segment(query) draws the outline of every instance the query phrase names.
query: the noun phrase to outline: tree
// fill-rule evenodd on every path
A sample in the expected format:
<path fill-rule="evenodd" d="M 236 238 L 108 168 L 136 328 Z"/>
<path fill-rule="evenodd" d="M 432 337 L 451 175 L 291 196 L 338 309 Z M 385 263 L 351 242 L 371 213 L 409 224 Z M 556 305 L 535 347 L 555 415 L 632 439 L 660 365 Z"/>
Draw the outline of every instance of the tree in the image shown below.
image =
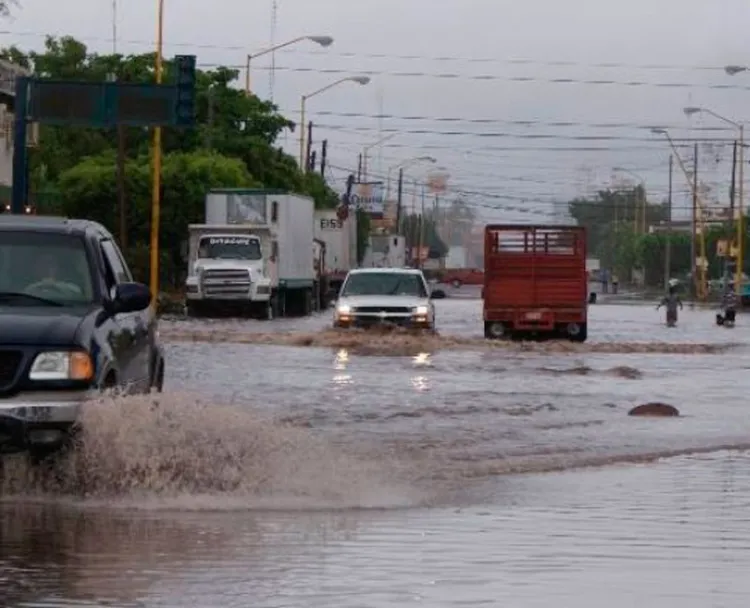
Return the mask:
<path fill-rule="evenodd" d="M 409 214 L 402 219 L 402 224 L 401 229 L 405 237 L 408 247 L 418 247 L 420 243 L 425 247 L 429 247 L 429 259 L 437 259 L 443 257 L 447 254 L 448 248 L 438 234 L 437 227 L 435 220 L 429 216 L 422 216 L 418 214 Z"/>
<path fill-rule="evenodd" d="M 206 151 L 188 153 L 172 152 L 164 157 L 162 172 L 162 209 L 160 237 L 164 253 L 161 262 L 164 282 L 177 285 L 183 278 L 182 244 L 188 239 L 188 225 L 203 215 L 205 194 L 208 189 L 220 187 L 258 187 L 242 161 Z M 116 198 L 115 167 L 116 157 L 111 151 L 95 157 L 90 157 L 60 175 L 61 202 L 59 211 L 74 217 L 86 217 L 108 226 L 117 225 L 117 210 L 113 202 Z M 151 167 L 149 156 L 143 155 L 128 161 L 126 168 L 126 186 L 131 204 L 128 209 L 129 243 L 136 243 L 126 253 L 140 281 L 148 277 L 148 245 L 150 237 Z"/>
<path fill-rule="evenodd" d="M 176 280 L 182 242 L 187 238 L 187 224 L 203 222 L 203 197 L 210 188 L 251 186 L 288 190 L 313 197 L 317 208 L 334 208 L 339 198 L 319 174 L 301 172 L 293 158 L 275 144 L 284 129 L 295 129 L 295 124 L 279 113 L 275 105 L 232 86 L 239 76 L 236 70 L 220 67 L 209 71 L 198 70 L 196 74 L 196 126 L 192 129 L 163 128 L 163 164 L 164 198 L 162 205 L 161 242 L 169 262 L 165 267 L 169 280 Z M 42 125 L 40 131 L 40 145 L 30 151 L 30 179 L 32 196 L 41 213 L 52 211 L 100 220 L 116 234 L 116 166 L 118 139 L 123 136 L 125 152 L 125 187 L 129 208 L 128 243 L 147 243 L 150 199 L 150 129 L 131 127 L 119 129 L 84 128 Z M 37 77 L 97 82 L 113 78 L 121 82 L 150 83 L 154 82 L 154 55 L 99 55 L 90 53 L 84 44 L 71 37 L 47 37 L 43 52 L 24 52 L 14 46 L 0 51 L 0 56 L 28 68 Z M 164 83 L 174 80 L 174 65 L 172 61 L 164 61 Z M 141 256 L 138 252 L 128 251 L 129 256 Z"/>

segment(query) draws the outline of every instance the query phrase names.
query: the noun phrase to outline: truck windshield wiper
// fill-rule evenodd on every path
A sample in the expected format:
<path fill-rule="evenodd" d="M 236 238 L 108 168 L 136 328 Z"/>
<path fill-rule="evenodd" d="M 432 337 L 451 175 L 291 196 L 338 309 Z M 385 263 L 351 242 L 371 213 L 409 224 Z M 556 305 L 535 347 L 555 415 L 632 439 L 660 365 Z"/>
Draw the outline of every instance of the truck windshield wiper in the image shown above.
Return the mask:
<path fill-rule="evenodd" d="M 0 303 L 4 303 L 13 301 L 24 300 L 24 299 L 50 306 L 55 306 L 60 307 L 65 305 L 63 303 L 50 299 L 21 292 L 0 291 Z"/>

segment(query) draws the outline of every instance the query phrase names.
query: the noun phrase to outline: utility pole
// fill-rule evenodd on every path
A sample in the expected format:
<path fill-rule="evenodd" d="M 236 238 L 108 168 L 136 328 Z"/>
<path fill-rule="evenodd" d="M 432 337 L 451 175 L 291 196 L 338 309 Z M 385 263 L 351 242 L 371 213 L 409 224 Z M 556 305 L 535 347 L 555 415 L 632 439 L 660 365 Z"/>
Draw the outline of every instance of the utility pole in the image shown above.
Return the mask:
<path fill-rule="evenodd" d="M 667 232 L 665 258 L 664 281 L 664 285 L 665 291 L 668 290 L 671 272 L 671 256 L 672 234 L 672 216 L 673 182 L 673 156 L 670 154 L 669 161 L 668 198 L 667 203 Z"/>
<path fill-rule="evenodd" d="M 422 252 L 425 240 L 425 188 L 423 183 L 421 194 L 421 209 L 419 221 L 419 236 L 418 259 L 418 268 L 421 269 L 423 268 Z"/>
<path fill-rule="evenodd" d="M 735 140 L 733 146 L 733 152 L 730 191 L 730 209 L 729 218 L 727 224 L 727 250 L 725 256 L 725 267 L 724 278 L 727 282 L 730 280 L 734 270 L 736 270 L 734 257 L 732 255 L 733 248 L 732 244 L 735 240 L 734 235 L 732 234 L 735 215 L 736 179 L 738 142 Z"/>
<path fill-rule="evenodd" d="M 309 121 L 307 128 L 307 147 L 305 159 L 305 169 L 308 173 L 310 170 L 310 161 L 312 149 L 312 140 L 313 122 Z"/>
<path fill-rule="evenodd" d="M 396 224 L 397 231 L 401 232 L 400 231 L 401 227 L 402 209 L 403 185 L 403 168 L 399 169 L 397 192 Z"/>
<path fill-rule="evenodd" d="M 322 140 L 321 151 L 320 173 L 323 178 L 325 178 L 325 174 L 327 158 L 327 140 Z"/>
<path fill-rule="evenodd" d="M 698 144 L 694 143 L 694 151 L 692 201 L 692 215 L 691 246 L 691 272 L 693 295 L 693 300 L 698 294 L 698 282 L 696 258 L 697 219 L 698 205 Z"/>
<path fill-rule="evenodd" d="M 317 156 L 317 152 L 314 150 L 312 150 L 309 157 L 308 166 L 308 171 L 313 172 L 315 171 Z"/>
<path fill-rule="evenodd" d="M 357 180 L 358 183 L 361 183 L 362 174 L 363 166 L 363 156 L 360 152 L 358 159 Z"/>

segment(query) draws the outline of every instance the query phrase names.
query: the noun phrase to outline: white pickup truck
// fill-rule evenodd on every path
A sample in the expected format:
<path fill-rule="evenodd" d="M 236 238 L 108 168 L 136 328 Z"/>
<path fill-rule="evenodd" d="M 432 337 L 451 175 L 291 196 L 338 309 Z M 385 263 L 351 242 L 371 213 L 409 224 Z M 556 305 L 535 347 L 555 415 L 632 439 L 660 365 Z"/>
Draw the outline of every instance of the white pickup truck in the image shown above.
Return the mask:
<path fill-rule="evenodd" d="M 430 288 L 421 270 L 406 268 L 362 268 L 350 270 L 340 290 L 335 307 L 333 323 L 334 328 L 368 327 L 390 325 L 414 329 L 435 330 L 435 308 L 430 296 Z"/>

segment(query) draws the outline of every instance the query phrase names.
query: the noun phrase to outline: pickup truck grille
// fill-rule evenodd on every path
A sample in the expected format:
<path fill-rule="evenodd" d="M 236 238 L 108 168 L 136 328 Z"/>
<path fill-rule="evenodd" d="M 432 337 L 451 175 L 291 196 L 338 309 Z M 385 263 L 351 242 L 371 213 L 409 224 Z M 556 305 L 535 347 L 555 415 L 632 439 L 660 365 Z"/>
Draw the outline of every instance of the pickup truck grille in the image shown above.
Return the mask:
<path fill-rule="evenodd" d="M 18 370 L 23 358 L 21 351 L 7 350 L 0 350 L 0 390 L 10 388 L 13 384 L 16 378 Z"/>
<path fill-rule="evenodd" d="M 209 297 L 232 296 L 243 296 L 249 293 L 251 283 L 249 271 L 244 269 L 213 269 L 204 271 L 202 278 L 202 291 L 205 296 Z"/>
<path fill-rule="evenodd" d="M 378 314 L 382 312 L 390 314 L 410 314 L 413 310 L 408 307 L 379 306 L 369 306 L 365 307 L 356 307 L 353 312 L 356 314 Z"/>

